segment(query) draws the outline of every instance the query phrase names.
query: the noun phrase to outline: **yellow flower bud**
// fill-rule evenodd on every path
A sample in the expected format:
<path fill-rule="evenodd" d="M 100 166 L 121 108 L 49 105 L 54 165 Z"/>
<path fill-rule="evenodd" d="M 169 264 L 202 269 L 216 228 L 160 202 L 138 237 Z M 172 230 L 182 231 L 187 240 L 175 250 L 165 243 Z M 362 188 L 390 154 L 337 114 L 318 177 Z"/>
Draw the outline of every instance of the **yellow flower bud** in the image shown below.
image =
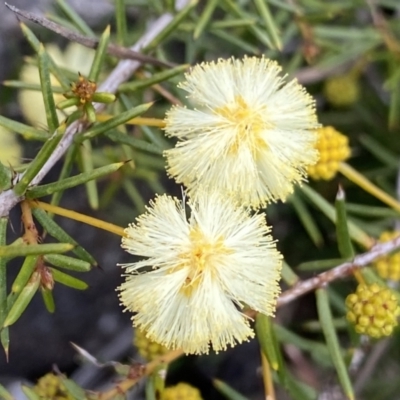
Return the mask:
<path fill-rule="evenodd" d="M 395 253 L 381 257 L 375 261 L 374 265 L 376 269 L 378 274 L 381 278 L 396 281 L 400 281 L 400 251 Z M 381 243 L 386 242 L 400 235 L 400 231 L 386 231 L 381 234 L 379 241 Z"/>
<path fill-rule="evenodd" d="M 374 338 L 379 338 L 385 336 L 391 335 L 394 327 L 398 325 L 397 317 L 400 312 L 400 308 L 398 304 L 397 298 L 393 292 L 388 288 L 375 283 L 371 285 L 362 284 L 358 285 L 356 292 L 349 295 L 346 299 L 346 306 L 348 310 L 346 317 L 348 321 L 355 325 L 355 331 L 360 334 L 365 334 Z"/>
<path fill-rule="evenodd" d="M 52 373 L 48 373 L 39 379 L 37 383 L 33 388 L 33 390 L 41 399 L 46 400 L 74 400 L 74 398 L 67 392 L 65 387 L 60 378 L 56 375 Z"/>
<path fill-rule="evenodd" d="M 146 360 L 150 361 L 166 353 L 168 349 L 162 345 L 151 340 L 147 338 L 145 332 L 138 329 L 135 330 L 134 344 L 137 348 L 140 355 Z"/>
<path fill-rule="evenodd" d="M 325 96 L 328 102 L 332 105 L 336 107 L 346 107 L 350 106 L 356 102 L 359 98 L 360 90 L 360 86 L 357 77 L 352 73 L 348 73 L 340 76 L 335 76 L 328 79 L 325 82 L 323 90 Z"/>
<path fill-rule="evenodd" d="M 316 148 L 319 152 L 320 156 L 317 163 L 308 167 L 308 173 L 311 178 L 317 180 L 329 180 L 334 178 L 339 168 L 340 163 L 348 158 L 351 153 L 348 142 L 348 138 L 330 126 L 328 126 L 317 129 L 318 139 L 316 144 Z"/>
<path fill-rule="evenodd" d="M 202 398 L 199 390 L 188 384 L 184 383 L 178 383 L 180 384 L 170 387 L 166 388 L 163 392 L 161 396 L 161 400 L 202 400 Z"/>

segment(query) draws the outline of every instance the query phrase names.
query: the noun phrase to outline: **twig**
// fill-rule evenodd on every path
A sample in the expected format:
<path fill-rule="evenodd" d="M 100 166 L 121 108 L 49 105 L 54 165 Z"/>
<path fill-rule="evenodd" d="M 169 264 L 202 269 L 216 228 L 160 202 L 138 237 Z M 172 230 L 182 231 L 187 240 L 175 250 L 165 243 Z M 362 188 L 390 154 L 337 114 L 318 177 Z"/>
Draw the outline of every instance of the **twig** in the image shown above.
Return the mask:
<path fill-rule="evenodd" d="M 384 243 L 375 244 L 368 252 L 358 255 L 351 261 L 342 264 L 330 270 L 304 281 L 300 281 L 283 293 L 282 293 L 277 302 L 278 306 L 285 305 L 305 294 L 338 279 L 346 276 L 353 272 L 353 270 L 365 267 L 377 258 L 385 255 L 397 249 L 400 245 L 400 236 L 399 236 L 392 240 Z"/>
<path fill-rule="evenodd" d="M 115 398 L 119 395 L 124 394 L 134 386 L 145 376 L 148 376 L 153 373 L 160 364 L 168 364 L 177 358 L 184 354 L 182 350 L 173 350 L 157 358 L 146 365 L 144 370 L 141 375 L 133 378 L 127 378 L 120 382 L 113 388 L 107 391 L 102 393 L 98 393 L 97 398 L 99 400 L 110 400 Z"/>
<path fill-rule="evenodd" d="M 44 177 L 52 168 L 58 160 L 62 157 L 73 141 L 75 134 L 81 131 L 84 125 L 81 121 L 76 121 L 69 126 L 57 147 L 31 183 L 32 186 L 38 185 Z M 134 72 L 139 68 L 141 62 L 137 60 L 121 60 L 105 81 L 99 86 L 98 90 L 105 92 L 114 93 L 118 90 L 119 85 L 129 79 Z M 171 21 L 174 16 L 170 13 L 165 13 L 153 22 L 149 29 L 134 46 L 131 47 L 131 50 L 137 51 L 144 47 L 152 41 Z M 12 189 L 0 193 L 0 217 L 7 216 L 12 208 L 24 198 L 16 196 Z M 178 0 L 175 7 L 179 10 L 188 4 L 189 0 Z M 98 103 L 94 105 L 97 112 L 103 111 L 104 105 Z"/>
<path fill-rule="evenodd" d="M 66 28 L 46 18 L 33 13 L 21 10 L 14 6 L 7 3 L 5 3 L 6 7 L 15 13 L 56 33 L 70 40 L 81 44 L 86 47 L 96 49 L 99 43 L 98 39 L 87 37 Z M 175 65 L 171 63 L 164 62 L 153 57 L 145 55 L 137 51 L 110 43 L 107 48 L 108 53 L 122 59 L 128 59 L 142 61 L 140 62 L 170 67 Z"/>

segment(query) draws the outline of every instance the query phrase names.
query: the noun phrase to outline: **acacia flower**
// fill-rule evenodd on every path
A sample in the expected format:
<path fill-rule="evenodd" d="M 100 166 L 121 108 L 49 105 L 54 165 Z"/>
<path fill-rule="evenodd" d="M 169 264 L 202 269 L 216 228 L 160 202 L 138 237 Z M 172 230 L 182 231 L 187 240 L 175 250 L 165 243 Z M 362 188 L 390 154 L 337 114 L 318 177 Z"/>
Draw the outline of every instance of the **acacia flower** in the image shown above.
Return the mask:
<path fill-rule="evenodd" d="M 192 109 L 176 105 L 166 114 L 166 135 L 179 139 L 176 147 L 165 151 L 169 174 L 188 188 L 189 195 L 194 193 L 199 186 L 220 190 L 236 199 L 243 204 L 256 208 L 263 207 L 271 201 L 284 200 L 293 190 L 293 184 L 299 183 L 305 179 L 308 166 L 314 164 L 319 156 L 315 146 L 317 138 L 314 129 L 318 127 L 313 99 L 296 80 L 285 82 L 285 77 L 280 76 L 281 68 L 277 63 L 266 58 L 246 57 L 240 60 L 234 58 L 196 65 L 186 76 L 186 80 L 177 86 L 189 93 L 188 98 L 197 108 Z"/>
<path fill-rule="evenodd" d="M 237 207 L 230 199 L 221 197 L 218 193 L 204 192 L 187 202 L 192 214 L 187 219 L 184 202 L 166 195 L 159 196 L 147 207 L 147 211 L 125 230 L 126 237 L 122 241 L 122 246 L 127 252 L 144 258 L 137 262 L 122 265 L 126 270 L 126 281 L 118 288 L 120 299 L 126 309 L 135 313 L 132 318 L 135 327 L 145 332 L 148 338 L 171 349 L 179 348 L 188 353 L 208 353 L 210 345 L 216 351 L 225 350 L 228 345 L 232 346 L 254 336 L 247 317 L 240 311 L 245 305 L 268 316 L 274 314 L 279 288 L 281 257 L 271 236 L 263 214 L 250 215 L 246 209 Z"/>

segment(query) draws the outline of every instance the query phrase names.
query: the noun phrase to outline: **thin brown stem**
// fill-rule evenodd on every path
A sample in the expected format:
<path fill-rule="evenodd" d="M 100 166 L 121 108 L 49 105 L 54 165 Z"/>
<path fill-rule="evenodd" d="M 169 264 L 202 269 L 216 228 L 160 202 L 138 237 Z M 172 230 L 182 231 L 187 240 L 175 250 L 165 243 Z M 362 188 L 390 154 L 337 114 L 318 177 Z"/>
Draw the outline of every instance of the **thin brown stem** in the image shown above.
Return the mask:
<path fill-rule="evenodd" d="M 22 215 L 21 218 L 24 228 L 24 233 L 23 240 L 28 244 L 37 244 L 38 242 L 39 235 L 34 222 L 32 214 L 30 205 L 28 201 L 22 201 L 21 204 Z"/>
<path fill-rule="evenodd" d="M 307 280 L 297 282 L 294 286 L 282 293 L 277 302 L 278 307 L 285 305 L 293 301 L 303 295 L 327 284 L 338 279 L 344 278 L 350 274 L 355 270 L 359 269 L 368 265 L 376 259 L 393 251 L 400 247 L 400 236 L 399 236 L 392 240 L 384 243 L 377 244 L 368 251 L 355 257 L 352 261 L 346 262 L 334 268 L 320 274 Z"/>
<path fill-rule="evenodd" d="M 98 46 L 100 40 L 85 36 L 70 30 L 44 17 L 27 11 L 21 10 L 14 6 L 7 3 L 5 3 L 6 7 L 18 15 L 23 17 L 48 29 L 66 38 L 71 41 L 79 43 L 86 47 L 94 49 Z M 130 49 L 113 44 L 109 44 L 107 48 L 108 53 L 122 59 L 126 59 L 137 60 L 141 62 L 169 67 L 174 65 L 171 63 L 164 62 L 155 58 Z"/>
<path fill-rule="evenodd" d="M 164 364 L 169 364 L 177 358 L 184 354 L 182 350 L 174 350 L 169 352 L 164 355 L 157 358 L 151 362 L 146 365 L 144 370 L 139 376 L 132 378 L 128 377 L 128 378 L 121 381 L 111 389 L 105 392 L 99 394 L 95 399 L 102 400 L 110 400 L 115 398 L 116 396 L 127 393 L 133 386 L 137 384 L 140 379 L 153 373 L 159 365 Z"/>

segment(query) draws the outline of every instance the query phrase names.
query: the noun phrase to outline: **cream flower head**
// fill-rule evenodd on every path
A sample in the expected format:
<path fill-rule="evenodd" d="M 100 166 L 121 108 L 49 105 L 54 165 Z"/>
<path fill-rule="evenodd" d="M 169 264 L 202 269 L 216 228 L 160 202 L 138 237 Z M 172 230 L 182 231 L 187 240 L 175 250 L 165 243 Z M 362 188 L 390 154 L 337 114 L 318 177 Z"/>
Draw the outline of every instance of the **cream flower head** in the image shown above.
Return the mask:
<path fill-rule="evenodd" d="M 233 196 L 243 204 L 256 208 L 263 207 L 271 201 L 284 200 L 293 190 L 293 183 L 299 183 L 305 179 L 307 167 L 317 162 L 318 154 L 315 148 L 317 137 L 314 131 L 318 126 L 313 99 L 296 80 L 286 83 L 284 77 L 280 76 L 281 68 L 277 63 L 266 58 L 246 57 L 240 60 L 234 58 L 196 65 L 186 76 L 186 80 L 177 86 L 189 93 L 188 98 L 200 108 L 189 109 L 185 107 L 175 106 L 166 114 L 166 135 L 178 138 L 176 147 L 165 152 L 167 159 L 169 174 L 175 178 L 177 182 L 187 186 L 189 194 L 193 194 L 199 186 L 221 190 L 226 194 Z"/>
<path fill-rule="evenodd" d="M 236 208 L 232 201 L 216 193 L 199 192 L 196 200 L 192 199 L 187 203 L 192 213 L 187 220 L 184 202 L 166 195 L 159 196 L 147 207 L 147 211 L 125 230 L 126 236 L 122 241 L 122 247 L 129 253 L 146 258 L 138 262 L 121 265 L 126 268 L 126 281 L 118 288 L 121 302 L 130 311 L 136 313 L 132 318 L 134 326 L 147 333 L 148 338 L 169 348 L 179 348 L 188 353 L 208 353 L 210 345 L 216 351 L 225 350 L 228 345 L 232 346 L 254 336 L 247 318 L 240 310 L 245 304 L 255 310 L 268 315 L 274 315 L 279 288 L 281 257 L 271 237 L 263 214 L 250 215 L 244 208 Z"/>

